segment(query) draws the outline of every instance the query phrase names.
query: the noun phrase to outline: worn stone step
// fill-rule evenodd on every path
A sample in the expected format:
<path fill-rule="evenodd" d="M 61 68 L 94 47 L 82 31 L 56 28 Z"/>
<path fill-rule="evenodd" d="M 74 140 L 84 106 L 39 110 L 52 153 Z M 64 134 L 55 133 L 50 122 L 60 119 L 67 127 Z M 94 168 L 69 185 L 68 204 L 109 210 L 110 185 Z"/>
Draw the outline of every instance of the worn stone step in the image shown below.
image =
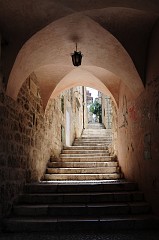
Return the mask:
<path fill-rule="evenodd" d="M 85 168 L 100 167 L 116 167 L 118 166 L 118 162 L 49 162 L 48 165 L 48 167 L 57 168 L 63 167 L 64 168 L 71 168 L 75 167 L 76 168 Z"/>
<path fill-rule="evenodd" d="M 119 173 L 120 171 L 120 167 L 99 167 L 87 168 L 89 167 L 85 168 L 78 168 L 72 167 L 74 168 L 47 168 L 46 171 L 47 174 L 58 174 L 56 173 L 63 174 L 101 174 L 105 173 L 103 174 L 110 173 Z"/>
<path fill-rule="evenodd" d="M 81 157 L 77 156 L 79 157 L 74 157 L 70 156 L 72 157 L 61 156 L 61 159 L 59 159 L 63 162 L 100 162 L 113 161 L 117 161 L 113 158 L 115 157 L 109 156 L 93 156 Z M 50 160 L 51 162 L 51 159 Z"/>
<path fill-rule="evenodd" d="M 91 137 L 93 135 L 101 136 L 99 135 L 105 136 L 109 136 L 113 134 L 109 132 L 107 132 L 107 131 L 103 129 L 104 130 L 89 130 L 85 131 L 87 130 L 83 131 L 82 136 L 84 135 L 88 135 L 86 136 Z"/>
<path fill-rule="evenodd" d="M 79 138 L 88 138 L 89 139 L 97 137 L 97 139 L 104 139 L 109 138 L 107 139 L 112 138 L 112 135 L 111 134 L 107 134 L 98 132 L 99 133 L 86 133 L 82 134 Z"/>
<path fill-rule="evenodd" d="M 82 173 L 84 174 L 46 174 L 44 175 L 44 179 L 48 181 L 59 180 L 67 180 L 65 181 L 72 180 L 78 180 L 82 181 L 87 180 L 110 180 L 110 179 L 112 180 L 119 179 L 123 177 L 123 175 L 119 173 L 100 174 L 86 174 Z"/>
<path fill-rule="evenodd" d="M 118 192 L 93 192 L 87 193 L 89 192 L 69 193 L 36 193 L 28 194 L 30 193 L 22 194 L 19 198 L 19 203 L 26 204 L 41 204 L 70 203 L 98 203 L 115 203 L 120 202 L 118 203 L 129 202 L 142 202 L 144 198 L 143 197 L 143 193 L 139 191 L 122 191 Z"/>
<path fill-rule="evenodd" d="M 76 141 L 72 144 L 75 146 L 108 146 L 108 145 L 112 143 L 110 142 L 102 142 L 96 141 L 98 142 L 93 141 L 89 141 L 81 142 L 83 141 L 78 142 Z"/>
<path fill-rule="evenodd" d="M 88 150 L 83 149 L 79 150 L 62 150 L 62 154 L 100 154 L 100 153 L 104 154 L 108 155 L 106 154 L 110 155 L 109 154 L 108 150 Z"/>
<path fill-rule="evenodd" d="M 108 143 L 91 142 L 84 142 L 86 143 L 80 142 L 75 142 L 74 141 L 73 146 L 99 146 L 106 147 L 110 145 L 109 141 Z"/>
<path fill-rule="evenodd" d="M 84 143 L 82 144 L 89 143 L 98 143 L 102 144 L 103 142 L 103 144 L 112 142 L 112 140 L 107 140 L 109 139 L 106 140 L 102 139 L 99 141 L 98 141 L 94 139 L 86 139 L 82 138 L 84 139 L 76 140 L 75 139 L 74 143 Z"/>
<path fill-rule="evenodd" d="M 101 142 L 105 142 L 113 140 L 110 138 L 101 138 L 103 137 L 98 138 L 94 137 L 95 138 L 91 137 L 93 138 L 87 138 L 81 137 L 83 138 L 78 138 L 73 141 L 80 141 L 78 142 L 83 141 L 83 142 L 90 141 Z"/>
<path fill-rule="evenodd" d="M 106 129 L 104 125 L 86 125 L 88 126 L 84 129 Z"/>
<path fill-rule="evenodd" d="M 13 208 L 13 214 L 16 216 L 51 216 L 55 217 L 64 216 L 92 216 L 101 217 L 111 215 L 109 216 L 120 214 L 120 215 L 135 214 L 141 214 L 150 212 L 150 205 L 144 202 L 139 202 L 141 203 L 129 203 L 101 204 L 95 203 L 97 204 L 56 204 L 42 205 L 36 204 L 38 205 L 15 205 Z"/>
<path fill-rule="evenodd" d="M 88 137 L 92 137 L 93 134 L 93 136 L 96 135 L 100 137 L 100 135 L 107 137 L 112 136 L 113 136 L 113 133 L 112 132 L 102 131 L 104 132 L 98 131 L 93 131 L 95 130 L 91 131 L 93 130 L 90 131 L 90 129 L 88 133 L 88 131 L 84 131 L 81 135 L 80 137 L 84 136 L 82 135 L 87 135 Z"/>
<path fill-rule="evenodd" d="M 83 134 L 77 138 L 77 137 L 74 139 L 95 139 L 97 137 L 98 140 L 102 139 L 105 140 L 113 137 L 111 136 L 113 135 L 108 134 L 110 135 L 106 134 L 98 133 L 99 134 L 95 134 L 91 133 L 93 134 L 87 133 L 89 134 L 84 133 L 86 134 Z"/>
<path fill-rule="evenodd" d="M 141 215 L 125 216 L 117 215 L 109 217 L 100 217 L 102 218 L 94 217 L 54 217 L 37 217 L 39 218 L 27 217 L 28 218 L 21 217 L 5 219 L 3 223 L 4 227 L 4 231 L 9 232 L 57 232 L 61 233 L 63 231 L 73 232 L 74 231 L 93 231 L 98 231 L 102 232 L 112 230 L 125 230 L 154 229 L 158 229 L 159 221 L 158 217 L 154 217 L 153 215 L 147 214 L 143 214 Z"/>
<path fill-rule="evenodd" d="M 106 129 L 104 127 L 100 126 L 96 126 L 94 127 L 88 127 L 84 130 L 96 130 L 99 129 L 97 130 Z"/>
<path fill-rule="evenodd" d="M 95 139 L 93 138 L 91 139 L 85 138 L 81 138 L 79 139 L 75 139 L 74 142 L 84 142 L 82 143 L 89 142 L 98 142 L 100 143 L 105 142 L 109 142 L 113 140 L 111 139 L 101 139 L 103 138 L 99 139 Z"/>
<path fill-rule="evenodd" d="M 73 183 L 69 184 L 61 183 L 56 184 L 43 182 L 31 184 L 26 184 L 25 189 L 24 189 L 26 193 L 72 193 L 87 192 L 85 193 L 93 192 L 97 193 L 98 192 L 113 192 L 118 191 L 116 192 L 125 191 L 134 191 L 138 190 L 138 188 L 137 184 L 133 182 L 119 181 L 118 182 L 114 182 L 100 183 L 89 183 L 89 184 L 84 182 L 83 184 L 79 183 Z"/>
<path fill-rule="evenodd" d="M 64 146 L 64 148 L 62 149 L 67 150 L 106 150 L 109 148 L 105 146 Z"/>
<path fill-rule="evenodd" d="M 96 156 L 97 158 L 102 156 L 105 157 L 110 156 L 108 152 L 100 153 L 100 152 L 95 154 L 91 153 L 78 153 L 80 154 L 76 153 L 77 154 L 69 153 L 71 154 L 67 153 L 64 153 L 60 154 L 60 158 L 67 157 L 78 157 L 78 158 L 82 157 L 87 158 L 88 157 L 92 157 Z"/>
<path fill-rule="evenodd" d="M 97 124 L 88 124 L 86 129 L 106 129 L 104 125 L 105 124 L 99 124 L 95 123 Z"/>
<path fill-rule="evenodd" d="M 86 140 L 112 140 L 112 136 L 106 136 L 98 135 L 100 136 L 94 135 L 90 136 L 89 134 L 89 136 L 83 135 L 81 135 L 81 137 L 75 139 L 79 139 L 83 140 L 81 139 Z"/>
<path fill-rule="evenodd" d="M 82 141 L 74 141 L 73 145 L 74 144 L 79 144 L 79 145 L 83 144 L 85 147 L 85 144 L 103 144 L 103 145 L 113 142 L 111 141 L 93 141 L 95 140 L 91 141 L 84 141 L 80 140 Z"/>
<path fill-rule="evenodd" d="M 91 130 L 85 131 L 82 133 L 82 137 L 84 135 L 88 135 L 86 136 L 91 137 L 93 134 L 93 136 L 96 135 L 100 137 L 100 135 L 104 136 L 106 136 L 104 137 L 109 136 L 113 134 L 109 132 L 109 133 L 103 129 L 102 131 L 100 130 Z"/>
<path fill-rule="evenodd" d="M 99 132 L 102 133 L 112 133 L 112 130 L 104 129 L 83 129 L 82 134 L 89 133 L 93 133 L 91 132 L 96 133 L 98 134 Z"/>
<path fill-rule="evenodd" d="M 96 130 L 99 129 L 97 130 L 105 129 L 107 128 L 100 126 L 96 126 L 94 127 L 88 127 L 84 130 L 88 130 L 86 131 L 91 130 Z"/>
<path fill-rule="evenodd" d="M 101 134 L 107 136 L 108 136 L 112 135 L 112 131 L 110 131 L 110 132 L 105 129 L 99 130 L 95 129 L 97 130 L 91 129 L 85 129 L 82 133 L 81 135 L 88 135 L 89 136 L 97 134 L 97 135 Z"/>
<path fill-rule="evenodd" d="M 86 128 L 88 129 L 83 129 L 83 134 L 86 133 L 91 133 L 91 132 L 99 134 L 98 133 L 100 132 L 109 133 L 113 131 L 106 129 L 90 129 Z"/>

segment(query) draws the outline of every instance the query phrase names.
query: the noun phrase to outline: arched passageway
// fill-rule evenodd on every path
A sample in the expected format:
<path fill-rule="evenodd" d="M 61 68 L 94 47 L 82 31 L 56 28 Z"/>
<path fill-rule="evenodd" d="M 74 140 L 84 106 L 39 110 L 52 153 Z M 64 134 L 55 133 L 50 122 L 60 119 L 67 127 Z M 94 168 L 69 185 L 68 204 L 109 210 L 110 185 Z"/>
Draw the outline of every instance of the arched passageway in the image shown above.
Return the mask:
<path fill-rule="evenodd" d="M 81 85 L 93 87 L 112 97 L 118 110 L 117 114 L 119 123 L 118 130 L 119 139 L 118 146 L 118 156 L 120 164 L 127 179 L 137 181 L 146 194 L 147 199 L 154 204 L 153 209 L 158 212 L 158 165 L 157 160 L 159 155 L 158 146 L 158 85 L 158 36 L 158 5 L 152 1 L 145 0 L 144 6 L 137 1 L 130 2 L 116 1 L 110 4 L 99 1 L 90 6 L 87 1 L 87 8 L 70 0 L 71 4 L 60 1 L 63 6 L 61 10 L 47 16 L 43 12 L 37 16 L 45 15 L 41 24 L 35 21 L 32 26 L 30 13 L 24 18 L 26 24 L 21 21 L 13 21 L 12 13 L 8 20 L 2 27 L 4 36 L 13 40 L 8 42 L 3 39 L 2 56 L 5 56 L 2 63 L 5 79 L 3 79 L 7 86 L 6 93 L 4 89 L 0 99 L 2 106 L 2 131 L 4 136 L 2 140 L 2 165 L 4 158 L 8 159 L 4 169 L 9 170 L 15 176 L 10 175 L 9 182 L 3 179 L 6 191 L 4 196 L 8 196 L 4 210 L 6 214 L 10 204 L 26 181 L 30 182 L 35 181 L 42 175 L 51 152 L 50 147 L 52 137 L 50 133 L 51 122 L 50 117 L 55 116 L 51 108 L 51 102 L 57 103 L 55 99 L 63 90 Z M 76 41 L 78 45 L 78 49 L 84 54 L 82 65 L 76 69 L 72 66 L 70 54 L 74 51 Z M 59 10 L 61 6 L 54 2 L 49 5 L 53 9 Z M 57 119 L 54 123 L 57 127 L 60 134 L 62 129 Z M 55 152 L 60 147 L 61 142 L 57 142 L 54 146 Z M 25 1 L 18 1 L 22 8 Z M 8 3 L 3 6 L 5 14 Z M 16 20 L 18 15 L 13 14 Z M 49 2 L 46 0 L 43 6 Z M 59 111 L 58 106 L 54 109 Z M 16 169 L 12 172 L 12 167 Z"/>
<path fill-rule="evenodd" d="M 112 98 L 117 108 L 119 108 L 120 92 L 123 88 L 128 89 L 129 98 L 134 100 L 143 92 L 144 88 L 142 81 L 129 54 L 118 40 L 107 30 L 100 25 L 92 18 L 81 14 L 72 14 L 52 23 L 35 34 L 27 41 L 18 54 L 10 75 L 7 87 L 7 95 L 16 100 L 21 87 L 25 81 L 31 74 L 34 75 L 38 83 L 40 94 L 42 98 L 44 110 L 46 108 L 46 118 L 48 112 L 49 106 L 48 102 L 56 97 L 64 90 L 81 85 L 95 88 L 108 95 Z M 78 42 L 78 46 L 84 55 L 82 65 L 77 68 L 72 66 L 70 55 L 76 42 Z M 129 10 L 131 14 L 137 14 Z M 59 146 L 57 152 L 61 150 Z M 81 20 L 79 23 L 79 17 Z"/>
<path fill-rule="evenodd" d="M 88 17 L 77 14 L 63 18 L 49 25 L 37 33 L 29 40 L 25 44 L 20 51 L 17 57 L 10 75 L 7 90 L 7 94 L 14 99 L 16 98 L 21 86 L 28 76 L 33 72 L 39 76 L 41 91 L 47 95 L 47 101 L 50 95 L 50 84 L 53 91 L 59 81 L 65 78 L 68 80 L 68 73 L 70 75 L 79 70 L 73 70 L 74 68 L 70 60 L 70 54 L 74 49 L 75 42 L 77 41 L 80 49 L 84 55 L 80 74 L 82 79 L 82 70 L 84 73 L 89 72 L 102 81 L 113 95 L 117 95 L 117 90 L 120 83 L 122 83 L 127 86 L 134 97 L 136 97 L 144 90 L 143 85 L 141 80 L 130 57 L 126 51 L 116 38 L 112 34 Z M 63 84 L 66 84 L 67 89 L 67 81 L 63 80 Z M 79 24 L 79 17 L 82 19 Z M 84 79 L 86 83 L 88 79 Z M 79 77 L 77 72 L 76 77 Z"/>

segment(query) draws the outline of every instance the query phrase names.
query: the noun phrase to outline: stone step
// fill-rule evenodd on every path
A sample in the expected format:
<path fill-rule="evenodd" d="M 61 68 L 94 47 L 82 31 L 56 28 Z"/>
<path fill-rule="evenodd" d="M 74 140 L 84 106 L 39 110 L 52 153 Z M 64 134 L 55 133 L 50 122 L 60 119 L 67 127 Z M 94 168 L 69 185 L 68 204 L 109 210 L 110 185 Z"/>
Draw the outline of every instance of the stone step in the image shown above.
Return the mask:
<path fill-rule="evenodd" d="M 97 126 L 95 127 L 88 127 L 84 130 L 96 130 L 99 129 L 97 130 L 105 129 L 105 128 L 101 126 Z"/>
<path fill-rule="evenodd" d="M 86 138 L 82 138 L 78 140 L 73 141 L 76 142 L 81 142 L 85 143 L 88 142 L 101 143 L 105 143 L 112 142 L 112 139 L 100 139 L 98 142 L 98 140 L 93 138 L 91 139 Z"/>
<path fill-rule="evenodd" d="M 75 141 L 84 141 L 82 142 L 89 141 L 97 141 L 95 142 L 102 141 L 108 141 L 113 139 L 111 138 L 104 138 L 106 137 L 102 138 L 101 136 L 98 140 L 96 137 L 89 138 L 91 137 L 88 138 L 84 137 L 86 138 L 82 137 L 80 138 L 76 138 Z"/>
<path fill-rule="evenodd" d="M 91 124 L 93 125 L 86 125 L 88 126 L 84 129 L 106 129 L 104 125 L 95 125 Z"/>
<path fill-rule="evenodd" d="M 87 130 L 92 129 L 105 129 L 105 127 L 102 123 L 102 125 L 96 124 L 98 125 L 94 124 L 88 124 L 86 129 L 89 129 Z"/>
<path fill-rule="evenodd" d="M 62 149 L 67 150 L 107 150 L 108 149 L 105 145 L 104 147 L 100 146 L 66 146 Z"/>
<path fill-rule="evenodd" d="M 142 192 L 138 191 L 121 191 L 117 192 L 85 192 L 73 193 L 69 192 L 65 193 L 36 193 L 28 194 L 30 193 L 22 194 L 19 198 L 18 204 L 41 204 L 70 203 L 81 203 L 79 204 L 86 203 L 84 204 L 93 203 L 114 203 L 137 202 L 143 202 L 144 198 Z"/>
<path fill-rule="evenodd" d="M 105 129 L 97 129 L 99 130 L 95 129 L 85 129 L 81 135 L 96 135 L 94 134 L 100 135 L 100 134 L 108 136 L 113 133 L 111 132 L 113 131 L 108 131 Z"/>
<path fill-rule="evenodd" d="M 120 181 L 115 182 L 99 183 L 94 184 L 94 183 L 89 184 L 83 183 L 61 183 L 52 184 L 41 182 L 42 183 L 27 184 L 25 187 L 25 194 L 22 194 L 13 209 L 12 215 L 3 221 L 4 231 L 11 232 L 16 232 L 20 231 L 24 232 L 39 231 L 52 231 L 56 232 L 75 230 L 79 231 L 84 230 L 95 230 L 106 231 L 112 229 L 130 229 L 155 228 L 157 229 L 159 223 L 158 219 L 149 214 L 150 208 L 148 204 L 144 202 L 143 192 L 137 191 L 137 184 L 132 182 Z"/>
<path fill-rule="evenodd" d="M 77 231 L 77 232 L 84 231 L 96 231 L 101 232 L 113 230 L 125 230 L 154 229 L 158 229 L 159 222 L 158 218 L 151 215 L 145 214 L 140 215 L 126 216 L 117 215 L 109 217 L 52 217 L 26 217 L 28 218 L 21 217 L 5 219 L 3 224 L 4 226 L 4 231 L 7 232 L 57 232 L 61 233 L 62 231 L 66 232 L 66 231 L 70 232 Z"/>
<path fill-rule="evenodd" d="M 99 143 L 102 144 L 100 143 L 106 144 L 104 143 L 109 143 L 112 141 L 107 141 L 103 140 L 105 141 L 101 140 L 100 141 L 94 140 L 75 140 L 74 143 L 83 143 L 84 146 L 86 142 L 87 143 Z"/>
<path fill-rule="evenodd" d="M 92 133 L 97 133 L 101 132 L 102 134 L 102 132 L 107 133 L 111 133 L 112 131 L 113 130 L 103 129 L 90 129 L 86 128 L 88 129 L 83 129 L 83 135 L 85 133 L 89 133 L 94 132 Z"/>
<path fill-rule="evenodd" d="M 73 146 L 99 146 L 106 147 L 111 144 L 108 142 L 109 143 L 104 143 L 100 142 L 102 143 L 96 142 L 84 142 L 86 143 L 80 142 L 75 142 L 74 141 Z"/>
<path fill-rule="evenodd" d="M 117 161 L 113 158 L 115 157 L 109 156 L 95 156 L 79 157 L 80 156 L 76 157 L 71 157 L 61 156 L 61 162 L 102 162 L 113 161 Z M 51 159 L 50 160 L 51 162 Z"/>
<path fill-rule="evenodd" d="M 90 136 L 95 134 L 100 135 L 101 134 L 107 136 L 109 136 L 113 134 L 113 132 L 112 131 L 108 131 L 105 129 L 99 129 L 101 130 L 93 129 L 85 129 L 82 133 L 81 135 L 90 135 Z"/>
<path fill-rule="evenodd" d="M 94 146 L 92 145 L 97 146 L 103 146 L 101 145 L 106 146 L 112 143 L 110 142 L 112 141 L 99 141 L 101 142 L 97 141 L 74 141 L 73 145 L 76 146 L 83 146 L 81 145 L 86 146 Z"/>
<path fill-rule="evenodd" d="M 143 202 L 135 203 L 121 203 L 109 204 L 111 203 L 103 204 L 97 204 L 99 203 L 91 204 L 63 204 L 37 205 L 15 205 L 13 208 L 13 212 L 14 216 L 50 216 L 57 217 L 66 216 L 79 216 L 96 217 L 100 217 L 116 215 L 121 214 L 119 215 L 137 214 L 141 214 L 150 212 L 150 207 L 148 203 Z"/>
<path fill-rule="evenodd" d="M 99 139 L 101 137 L 99 136 L 104 137 L 108 137 L 113 135 L 111 133 L 103 132 L 102 132 L 98 130 L 99 131 L 94 132 L 88 131 L 90 132 L 85 132 L 80 136 L 84 136 L 91 137 L 98 136 Z"/>
<path fill-rule="evenodd" d="M 60 158 L 67 157 L 76 157 L 74 158 L 78 157 L 78 158 L 82 157 L 87 158 L 88 157 L 92 157 L 96 156 L 97 158 L 102 156 L 105 157 L 106 155 L 106 157 L 110 156 L 108 152 L 104 153 L 106 152 L 100 152 L 95 154 L 91 153 L 75 153 L 77 154 L 69 153 L 71 154 L 67 153 L 64 153 L 60 154 Z"/>
<path fill-rule="evenodd" d="M 90 126 L 92 127 L 88 127 L 84 130 L 96 130 L 99 129 L 97 130 L 105 129 L 107 128 L 100 126 L 93 126 L 95 127 Z"/>
<path fill-rule="evenodd" d="M 109 155 L 109 154 L 108 150 L 86 150 L 82 149 L 80 150 L 62 150 L 62 154 L 95 154 L 104 153 Z"/>
<path fill-rule="evenodd" d="M 82 181 L 87 180 L 115 180 L 120 179 L 124 176 L 120 173 L 116 173 L 102 174 L 83 174 L 85 173 L 81 174 L 62 174 L 58 173 L 60 174 L 45 174 L 44 176 L 44 180 L 51 181 L 58 181 L 63 180 L 61 181 L 66 180 L 66 181 L 73 180 L 77 180 L 81 181 L 82 179 Z"/>
<path fill-rule="evenodd" d="M 104 128 L 96 129 L 98 128 L 91 128 L 93 129 L 89 128 L 85 128 L 84 130 L 83 128 L 83 133 L 88 132 L 98 132 L 96 133 L 101 132 L 113 133 L 112 132 L 112 130 Z"/>
<path fill-rule="evenodd" d="M 103 138 L 110 138 L 113 136 L 111 134 L 98 132 L 99 133 L 84 133 L 79 137 L 81 138 L 85 137 L 90 138 L 97 136 L 98 139 Z"/>
<path fill-rule="evenodd" d="M 116 182 L 98 183 L 89 183 L 89 184 L 84 182 L 83 184 L 81 183 L 70 183 L 72 184 L 60 183 L 52 184 L 44 182 L 37 183 L 31 184 L 26 184 L 25 189 L 24 189 L 26 193 L 74 193 L 72 192 L 77 193 L 81 192 L 83 193 L 96 192 L 94 193 L 101 192 L 113 192 L 118 191 L 116 192 L 125 191 L 136 191 L 139 189 L 138 188 L 137 184 L 133 182 L 119 181 L 114 181 Z"/>
<path fill-rule="evenodd" d="M 99 167 L 87 168 L 89 167 L 85 168 L 78 168 L 72 167 L 74 168 L 47 168 L 46 171 L 47 174 L 58 174 L 56 173 L 63 174 L 100 174 L 115 173 L 119 173 L 120 171 L 120 167 Z"/>
<path fill-rule="evenodd" d="M 71 167 L 80 168 L 85 168 L 100 167 L 116 167 L 118 166 L 118 162 L 49 162 L 48 165 L 48 167 L 57 168 L 63 167 L 66 168 L 73 168 Z"/>
<path fill-rule="evenodd" d="M 88 134 L 90 135 L 84 135 L 86 134 L 82 135 L 81 137 L 75 139 L 86 139 L 90 140 L 88 139 L 92 140 L 90 139 L 103 140 L 112 140 L 112 136 L 108 136 L 100 134 L 98 135 L 96 134 L 92 135 Z"/>

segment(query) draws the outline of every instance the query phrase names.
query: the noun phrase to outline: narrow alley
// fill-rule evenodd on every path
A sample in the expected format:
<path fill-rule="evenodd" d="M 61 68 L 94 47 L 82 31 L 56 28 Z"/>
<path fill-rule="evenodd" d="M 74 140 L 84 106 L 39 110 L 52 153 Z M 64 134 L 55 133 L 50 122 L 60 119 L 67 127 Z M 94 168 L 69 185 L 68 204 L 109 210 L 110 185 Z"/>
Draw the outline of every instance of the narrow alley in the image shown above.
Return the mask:
<path fill-rule="evenodd" d="M 60 239 L 108 239 L 116 240 L 125 239 L 132 240 L 159 239 L 159 160 L 159 70 L 158 66 L 159 58 L 159 2 L 155 0 L 84 0 L 28 0 L 0 0 L 0 239 Z"/>

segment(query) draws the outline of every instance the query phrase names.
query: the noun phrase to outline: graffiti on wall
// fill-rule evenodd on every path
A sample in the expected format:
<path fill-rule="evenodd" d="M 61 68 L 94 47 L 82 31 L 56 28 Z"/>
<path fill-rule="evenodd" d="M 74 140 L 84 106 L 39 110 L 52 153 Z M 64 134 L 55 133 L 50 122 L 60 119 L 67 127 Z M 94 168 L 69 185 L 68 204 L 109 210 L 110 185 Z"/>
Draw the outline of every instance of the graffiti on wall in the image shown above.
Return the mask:
<path fill-rule="evenodd" d="M 123 96 L 122 109 L 122 116 L 123 120 L 121 126 L 118 128 L 126 127 L 128 124 L 128 113 L 127 100 L 126 95 Z"/>
<path fill-rule="evenodd" d="M 149 104 L 146 99 L 146 98 L 137 104 L 139 105 L 138 108 L 139 108 L 138 111 L 140 119 L 139 123 L 141 128 L 145 128 L 145 127 L 150 119 L 151 115 L 150 112 L 150 108 Z"/>
<path fill-rule="evenodd" d="M 131 120 L 136 121 L 137 119 L 137 112 L 135 106 L 131 106 L 129 109 L 129 116 Z"/>

